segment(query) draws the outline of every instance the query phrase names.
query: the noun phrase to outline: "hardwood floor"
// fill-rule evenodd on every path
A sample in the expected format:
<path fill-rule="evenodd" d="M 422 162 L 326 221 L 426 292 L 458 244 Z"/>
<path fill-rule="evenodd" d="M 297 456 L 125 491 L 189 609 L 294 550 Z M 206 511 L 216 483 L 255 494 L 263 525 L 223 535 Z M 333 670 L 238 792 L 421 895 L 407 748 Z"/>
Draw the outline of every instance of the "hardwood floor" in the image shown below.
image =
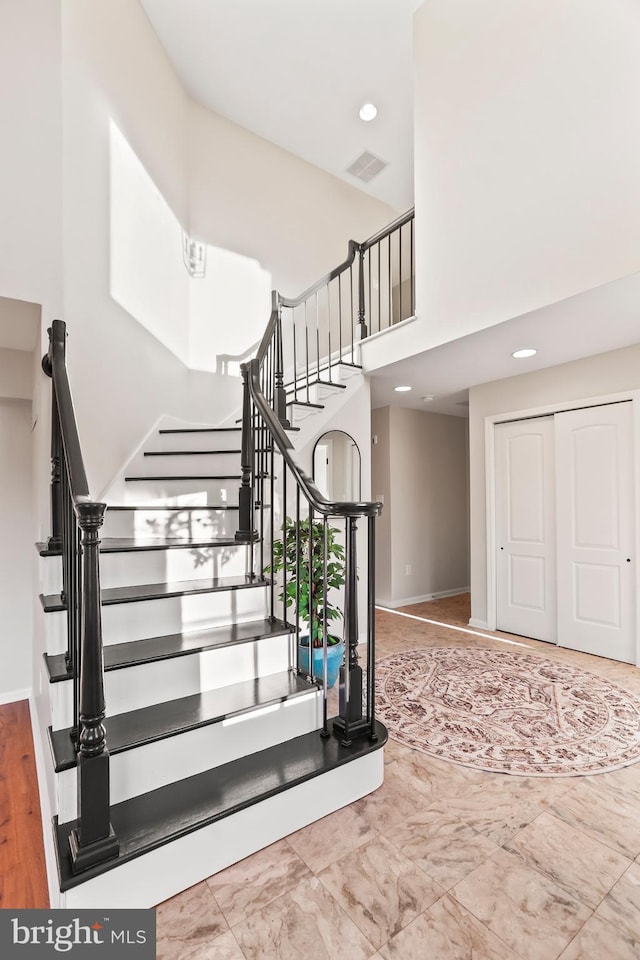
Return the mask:
<path fill-rule="evenodd" d="M 0 908 L 49 908 L 49 903 L 34 750 L 30 722 L 29 704 L 26 700 L 0 706 Z"/>
<path fill-rule="evenodd" d="M 469 592 L 452 596 L 405 606 L 399 609 L 403 612 L 458 626 L 467 627 L 471 613 L 471 602 Z"/>

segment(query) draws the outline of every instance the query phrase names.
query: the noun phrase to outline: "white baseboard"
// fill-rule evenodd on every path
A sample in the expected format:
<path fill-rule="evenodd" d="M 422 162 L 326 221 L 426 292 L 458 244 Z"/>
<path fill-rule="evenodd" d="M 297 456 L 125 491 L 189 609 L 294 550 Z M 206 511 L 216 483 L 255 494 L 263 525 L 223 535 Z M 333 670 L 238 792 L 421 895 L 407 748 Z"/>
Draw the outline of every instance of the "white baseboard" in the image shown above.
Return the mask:
<path fill-rule="evenodd" d="M 378 599 L 377 597 L 375 602 L 377 606 L 386 607 L 393 609 L 408 605 L 441 599 L 463 593 L 468 593 L 471 587 L 465 586 L 419 596 L 408 597 L 395 600 Z"/>
<path fill-rule="evenodd" d="M 470 618 L 468 625 L 471 627 L 482 630 L 488 630 L 490 629 L 486 620 L 482 620 L 477 618 Z"/>
<path fill-rule="evenodd" d="M 31 699 L 32 692 L 31 688 L 24 688 L 11 691 L 0 692 L 0 705 Z"/>

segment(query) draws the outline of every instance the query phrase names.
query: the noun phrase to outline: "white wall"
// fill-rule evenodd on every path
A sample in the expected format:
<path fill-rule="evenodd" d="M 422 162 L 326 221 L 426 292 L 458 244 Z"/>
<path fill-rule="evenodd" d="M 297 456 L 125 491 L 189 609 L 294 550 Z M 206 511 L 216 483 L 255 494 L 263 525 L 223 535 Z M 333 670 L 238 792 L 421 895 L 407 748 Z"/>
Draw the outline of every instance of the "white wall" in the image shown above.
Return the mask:
<path fill-rule="evenodd" d="M 35 561 L 33 512 L 31 494 L 32 481 L 31 420 L 31 404 L 29 400 L 11 400 L 0 398 L 0 527 L 2 534 L 0 541 L 0 661 L 0 702 L 15 699 L 31 688 L 33 608 L 32 572 Z"/>
<path fill-rule="evenodd" d="M 31 401 L 32 395 L 33 363 L 33 357 L 31 352 L 20 350 L 15 350 L 0 348 L 0 400 L 9 398 L 27 400 Z"/>
<path fill-rule="evenodd" d="M 425 0 L 414 18 L 415 118 L 416 293 L 418 322 L 367 351 L 368 365 L 379 365 L 516 316 L 634 272 L 640 268 L 640 191 L 637 172 L 640 167 L 640 126 L 637 122 L 637 92 L 640 87 L 640 5 L 634 0 L 485 0 Z"/>
<path fill-rule="evenodd" d="M 187 419 L 222 421 L 239 402 L 237 379 L 209 380 L 209 404 L 197 405 L 204 397 L 188 368 L 170 350 L 189 360 L 189 352 L 176 347 L 185 337 L 170 338 L 172 320 L 179 331 L 188 319 L 189 303 L 172 283 L 169 293 L 173 305 L 165 318 L 161 343 L 138 323 L 151 299 L 144 283 L 136 296 L 127 300 L 113 284 L 110 243 L 112 224 L 109 137 L 110 123 L 114 123 L 176 218 L 195 238 L 252 258 L 293 285 L 312 280 L 342 258 L 351 229 L 365 234 L 388 220 L 389 208 L 190 102 L 140 5 L 130 0 L 65 0 L 62 6 L 63 51 L 65 316 L 69 331 L 69 364 L 91 488 L 102 491 L 161 413 Z M 224 328 L 229 318 L 211 316 L 211 326 Z M 127 284 L 135 283 L 136 269 L 129 272 Z M 166 281 L 166 271 L 158 268 L 159 281 Z"/>
<path fill-rule="evenodd" d="M 293 298 L 346 258 L 349 239 L 364 240 L 393 219 L 397 211 L 230 121 L 190 101 L 189 110 L 189 138 L 190 228 L 193 235 L 214 245 L 254 258 L 272 274 L 274 288 Z"/>
<path fill-rule="evenodd" d="M 373 409 L 371 430 L 373 443 L 371 461 L 372 481 L 372 498 L 383 503 L 382 513 L 377 523 L 376 580 L 377 597 L 390 599 L 392 595 L 391 574 L 391 541 L 393 514 L 393 504 L 391 496 L 390 424 L 390 407 Z"/>
<path fill-rule="evenodd" d="M 61 273 L 61 102 L 60 79 L 60 5 L 50 0 L 4 0 L 0 6 L 0 129 L 2 133 L 2 151 L 0 157 L 0 296 L 43 304 L 49 320 L 60 309 Z"/>
<path fill-rule="evenodd" d="M 382 442 L 372 446 L 373 476 L 384 485 L 388 483 L 385 500 L 394 513 L 381 528 L 379 541 L 381 582 L 377 585 L 379 601 L 397 606 L 412 599 L 464 588 L 467 584 L 468 533 L 467 514 L 467 419 L 396 407 L 374 412 L 374 428 Z M 390 593 L 382 594 L 386 585 Z"/>
<path fill-rule="evenodd" d="M 551 405 L 561 409 L 563 403 L 590 399 L 640 387 L 640 344 L 539 371 L 478 386 L 470 389 L 469 408 L 470 512 L 472 617 L 478 625 L 486 623 L 487 614 L 487 565 L 486 550 L 485 417 L 499 414 L 508 414 L 537 409 Z"/>
<path fill-rule="evenodd" d="M 163 202 L 179 222 L 186 222 L 188 216 L 185 133 L 186 96 L 140 5 L 124 0 L 86 4 L 79 0 L 67 0 L 62 4 L 64 149 L 63 154 L 64 212 L 64 315 L 68 329 L 68 363 L 91 491 L 99 496 L 161 414 L 172 414 L 188 419 L 202 417 L 203 406 L 193 402 L 193 381 L 187 366 L 141 324 L 147 317 L 131 315 L 114 297 L 122 294 L 111 258 L 112 221 L 119 217 L 112 207 L 119 194 L 111 192 L 111 130 L 114 123 Z M 172 300 L 173 323 L 184 326 L 188 309 L 187 283 Z M 148 282 L 126 305 L 138 313 Z M 220 417 L 237 401 L 220 393 Z M 167 279 L 161 263 L 156 265 L 159 285 Z M 135 257 L 143 261 L 145 248 L 131 253 Z M 176 242 L 175 258 L 182 259 Z"/>

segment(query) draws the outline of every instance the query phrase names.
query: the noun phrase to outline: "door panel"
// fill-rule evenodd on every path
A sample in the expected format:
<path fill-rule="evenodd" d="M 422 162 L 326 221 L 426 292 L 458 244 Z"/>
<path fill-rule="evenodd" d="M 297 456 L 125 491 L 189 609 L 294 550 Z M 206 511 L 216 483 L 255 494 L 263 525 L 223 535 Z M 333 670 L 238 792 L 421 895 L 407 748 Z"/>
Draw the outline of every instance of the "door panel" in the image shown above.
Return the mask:
<path fill-rule="evenodd" d="M 554 473 L 553 417 L 495 425 L 496 456 L 496 515 L 497 629 L 551 642 L 556 641 L 556 599 Z"/>
<path fill-rule="evenodd" d="M 632 406 L 630 402 L 589 408 L 557 414 L 555 421 L 558 582 L 558 641 L 562 646 L 627 662 L 635 662 L 633 577 L 632 548 L 634 542 Z"/>

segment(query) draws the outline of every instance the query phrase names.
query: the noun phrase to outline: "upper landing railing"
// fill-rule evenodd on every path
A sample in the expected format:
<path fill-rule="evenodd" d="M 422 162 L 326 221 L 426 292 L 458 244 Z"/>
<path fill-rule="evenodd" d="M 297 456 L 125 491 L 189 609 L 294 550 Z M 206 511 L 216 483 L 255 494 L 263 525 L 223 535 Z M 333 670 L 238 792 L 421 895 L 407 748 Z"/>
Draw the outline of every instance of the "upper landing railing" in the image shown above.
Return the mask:
<path fill-rule="evenodd" d="M 337 360 L 348 363 L 356 363 L 357 343 L 414 315 L 415 309 L 415 267 L 414 212 L 413 208 L 363 242 L 349 241 L 347 259 L 294 299 L 275 294 L 274 309 L 279 311 L 284 335 L 282 339 L 282 374 L 289 381 L 294 400 L 309 401 L 311 383 L 316 379 L 332 379 L 331 367 Z M 266 349 L 266 338 L 262 339 L 262 350 Z"/>

